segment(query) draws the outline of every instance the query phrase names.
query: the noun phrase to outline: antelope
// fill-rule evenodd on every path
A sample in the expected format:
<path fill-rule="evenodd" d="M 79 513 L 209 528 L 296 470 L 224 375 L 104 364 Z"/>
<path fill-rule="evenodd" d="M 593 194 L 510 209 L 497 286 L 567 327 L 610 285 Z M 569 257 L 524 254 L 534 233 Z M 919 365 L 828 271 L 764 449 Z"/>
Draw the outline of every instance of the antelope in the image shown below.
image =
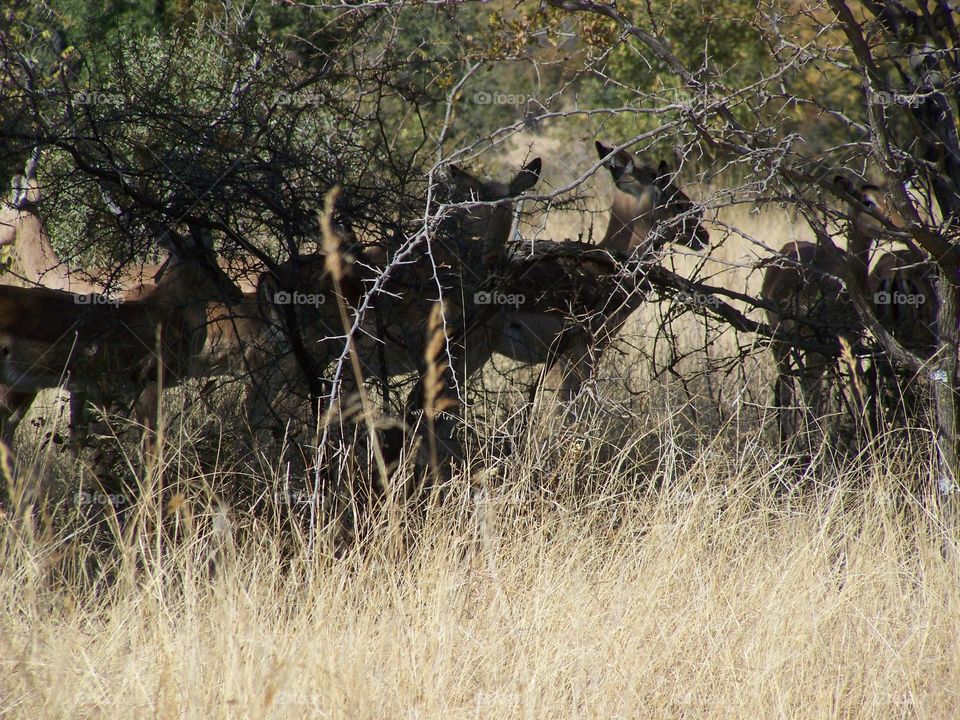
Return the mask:
<path fill-rule="evenodd" d="M 372 284 L 380 281 L 380 290 L 370 297 L 361 324 L 352 339 L 359 359 L 371 377 L 379 378 L 386 384 L 390 377 L 423 370 L 427 320 L 439 284 L 448 303 L 447 323 L 471 338 L 483 329 L 465 326 L 460 285 L 479 285 L 485 269 L 507 244 L 513 221 L 513 200 L 534 186 L 539 179 L 542 164 L 538 157 L 527 164 L 507 183 L 481 179 L 453 164 L 449 168 L 453 201 L 458 203 L 430 236 L 431 265 L 421 256 L 416 263 L 384 264 L 385 259 L 358 248 L 344 294 L 359 304 Z M 312 365 L 316 371 L 328 366 L 342 354 L 344 344 L 331 339 L 344 334 L 339 321 L 318 313 L 298 313 L 300 331 L 313 349 Z M 330 282 L 323 274 L 325 255 L 305 257 L 282 268 L 288 275 L 284 287 L 309 293 L 329 293 Z M 482 344 L 454 338 L 446 345 L 452 357 L 451 368 L 454 381 L 461 384 L 484 362 L 488 354 Z M 259 289 L 268 297 L 278 290 L 277 278 L 264 276 Z M 277 307 L 269 305 L 272 325 L 280 326 L 283 321 Z M 421 406 L 418 387 L 412 393 L 408 405 L 416 410 Z M 344 377 L 347 390 L 355 379 Z M 473 356 L 483 356 L 478 363 Z"/>
<path fill-rule="evenodd" d="M 44 223 L 35 210 L 40 198 L 40 190 L 29 165 L 27 176 L 14 176 L 12 200 L 0 213 L 0 247 L 11 248 L 17 269 L 0 278 L 8 284 L 29 287 L 39 286 L 82 294 L 100 293 L 112 283 L 117 289 L 116 297 L 125 301 L 141 299 L 155 289 L 155 278 L 162 264 L 149 264 L 126 269 L 118 274 L 100 268 L 72 269 L 59 257 L 52 244 Z M 239 303 L 208 302 L 208 331 L 201 351 L 191 367 L 195 376 L 215 375 L 237 371 L 242 359 L 247 366 L 257 356 L 252 349 L 265 332 L 254 284 L 242 277 L 236 282 L 245 293 Z M 34 400 L 36 393 L 18 391 L 0 385 L 0 439 L 9 443 L 19 423 Z M 82 416 L 84 398 L 80 396 L 71 399 L 71 424 L 75 431 Z M 222 270 L 229 268 L 222 258 L 217 259 Z"/>
<path fill-rule="evenodd" d="M 0 212 L 0 247 L 11 249 L 15 258 L 16 270 L 4 278 L 7 284 L 29 287 L 39 286 L 81 294 L 102 292 L 112 284 L 117 290 L 117 295 L 126 300 L 138 299 L 153 287 L 152 279 L 160 269 L 160 264 L 150 264 L 124 270 L 119 276 L 105 269 L 91 268 L 81 271 L 71 269 L 58 255 L 52 244 L 44 223 L 35 210 L 40 200 L 40 189 L 34 177 L 28 176 L 14 176 L 12 183 L 12 199 Z"/>
<path fill-rule="evenodd" d="M 53 289 L 0 286 L 0 381 L 16 393 L 33 393 L 65 384 L 67 388 L 109 406 L 124 398 L 135 397 L 135 414 L 149 432 L 155 428 L 159 387 L 173 385 L 192 374 L 192 367 L 205 340 L 208 305 L 213 302 L 240 300 L 241 292 L 219 266 L 209 246 L 194 239 L 191 243 L 171 233 L 161 241 L 170 251 L 168 264 L 154 290 L 140 299 L 108 303 L 102 296 L 77 294 Z"/>
<path fill-rule="evenodd" d="M 0 211 L 0 247 L 12 254 L 12 265 L 0 278 L 0 284 L 23 287 L 45 286 L 53 289 L 83 293 L 99 292 L 100 287 L 72 273 L 56 254 L 44 224 L 35 211 L 40 195 L 37 183 L 29 169 L 27 176 L 14 176 L 12 183 L 12 198 Z M 0 440 L 10 442 L 18 424 L 35 399 L 36 393 L 20 391 L 0 384 Z M 129 289 L 130 299 L 137 297 L 142 293 L 140 285 L 132 285 Z"/>
<path fill-rule="evenodd" d="M 786 444 L 797 432 L 792 409 L 796 404 L 793 377 L 798 375 L 802 399 L 810 409 L 816 403 L 823 374 L 834 365 L 839 353 L 838 335 L 853 347 L 861 334 L 861 324 L 841 279 L 848 267 L 859 287 L 867 290 L 869 257 L 872 244 L 883 235 L 886 227 L 901 227 L 904 223 L 879 187 L 867 184 L 856 187 L 844 176 L 834 177 L 834 187 L 853 199 L 847 201 L 848 229 L 847 247 L 836 260 L 817 244 L 803 241 L 790 243 L 782 248 L 779 263 L 768 266 L 763 278 L 761 298 L 777 305 L 778 310 L 766 310 L 770 325 L 808 341 L 836 349 L 830 352 L 796 349 L 781 341 L 771 342 L 771 348 L 777 368 L 775 394 L 780 442 Z M 793 319 L 804 317 L 815 320 L 816 326 Z M 813 420 L 808 409 L 808 419 Z"/>
<path fill-rule="evenodd" d="M 12 199 L 0 211 L 0 246 L 12 254 L 11 269 L 0 278 L 0 283 L 21 287 L 44 287 L 83 294 L 100 293 L 111 278 L 111 273 L 95 268 L 86 273 L 72 270 L 63 262 L 54 249 L 44 223 L 35 210 L 41 198 L 39 186 L 33 174 L 35 162 L 31 161 L 24 176 L 15 175 L 12 181 Z M 9 387 L 0 386 L 0 440 L 10 443 L 17 426 L 36 398 L 36 393 L 16 391 Z M 161 265 L 145 265 L 136 270 L 126 270 L 116 277 L 119 297 L 125 300 L 138 299 L 153 288 L 153 279 Z M 82 398 L 71 398 L 71 422 L 74 427 L 82 412 Z M 98 278 L 106 282 L 97 282 L 91 278 Z"/>
<path fill-rule="evenodd" d="M 907 249 L 881 253 L 875 262 L 868 279 L 874 312 L 882 325 L 908 350 L 925 359 L 932 357 L 937 349 L 939 301 L 937 290 L 937 274 L 935 266 L 919 251 L 912 247 Z M 884 360 L 875 365 L 883 376 L 883 384 L 893 391 L 895 404 L 903 403 L 909 412 L 915 398 L 916 383 L 910 383 L 902 387 L 897 372 L 889 361 Z"/>
<path fill-rule="evenodd" d="M 571 400 L 578 396 L 585 382 L 594 375 L 605 348 L 644 299 L 644 294 L 635 286 L 623 294 L 618 286 L 616 263 L 611 262 L 610 253 L 629 253 L 636 262 L 636 271 L 642 274 L 643 261 L 647 261 L 668 242 L 699 250 L 709 245 L 709 236 L 702 224 L 702 211 L 674 184 L 670 167 L 662 160 L 656 169 L 640 162 L 630 153 L 597 141 L 595 145 L 599 157 L 610 171 L 616 186 L 608 225 L 595 253 L 564 257 L 546 257 L 519 264 L 522 276 L 530 278 L 530 286 L 545 288 L 557 283 L 559 288 L 517 308 L 503 307 L 499 323 L 490 325 L 490 350 L 527 364 L 545 363 L 540 385 L 551 371 L 560 370 L 560 399 Z M 587 317 L 571 318 L 570 309 L 576 307 Z"/>
<path fill-rule="evenodd" d="M 918 249 L 910 248 L 879 254 L 869 275 L 868 286 L 878 320 L 904 347 L 925 358 L 930 357 L 936 349 L 938 304 L 936 268 Z"/>

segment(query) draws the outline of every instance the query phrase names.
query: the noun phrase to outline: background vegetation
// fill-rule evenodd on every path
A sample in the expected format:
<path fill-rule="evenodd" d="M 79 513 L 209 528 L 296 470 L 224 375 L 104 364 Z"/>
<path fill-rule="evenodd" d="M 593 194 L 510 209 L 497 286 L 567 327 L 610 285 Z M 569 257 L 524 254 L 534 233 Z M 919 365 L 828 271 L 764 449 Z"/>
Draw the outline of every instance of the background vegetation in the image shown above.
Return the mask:
<path fill-rule="evenodd" d="M 956 122 L 960 82 L 955 13 L 943 2 L 640 2 L 344 3 L 93 0 L 14 0 L 0 15 L 0 177 L 14 176 L 40 148 L 41 212 L 57 249 L 73 265 L 121 265 L 161 258 L 151 228 L 179 222 L 211 232 L 221 253 L 255 278 L 323 248 L 316 217 L 332 187 L 342 188 L 332 219 L 365 246 L 404 253 L 435 282 L 452 268 L 421 251 L 424 238 L 454 244 L 462 239 L 441 222 L 451 203 L 450 163 L 505 181 L 534 156 L 543 158 L 543 175 L 517 222 L 523 240 L 600 239 L 615 190 L 593 147 L 595 139 L 625 145 L 646 163 L 667 159 L 684 191 L 704 207 L 712 245 L 701 253 L 672 247 L 658 261 L 704 291 L 705 303 L 658 283 L 607 354 L 599 377 L 562 417 L 529 399 L 542 370 L 495 356 L 463 391 L 463 436 L 470 460 L 454 465 L 426 500 L 414 503 L 403 491 L 424 482 L 414 449 L 406 447 L 376 512 L 360 516 L 376 477 L 373 448 L 397 423 L 416 374 L 370 383 L 379 434 L 331 420 L 330 369 L 300 364 L 310 390 L 277 413 L 308 424 L 273 444 L 254 445 L 240 408 L 243 382 L 220 378 L 197 380 L 165 395 L 162 459 L 145 464 L 127 417 L 111 417 L 105 443 L 120 454 L 106 479 L 91 456 L 63 448 L 65 400 L 51 391 L 17 431 L 16 466 L 3 445 L 0 469 L 17 500 L 0 511 L 0 715 L 15 717 L 447 717 L 955 717 L 960 709 L 956 500 L 957 430 L 956 328 L 941 327 L 939 353 L 920 359 L 883 335 L 867 307 L 859 345 L 831 371 L 824 414 L 799 448 L 778 443 L 761 280 L 773 254 L 790 240 L 842 245 L 846 205 L 829 184 L 835 174 L 891 185 L 907 221 L 901 236 L 937 265 L 943 307 L 956 300 L 960 165 Z M 880 356 L 920 391 L 920 403 L 875 418 L 852 401 Z M 460 298 L 472 298 L 487 269 L 461 268 Z M 409 317 L 411 335 L 426 318 Z"/>

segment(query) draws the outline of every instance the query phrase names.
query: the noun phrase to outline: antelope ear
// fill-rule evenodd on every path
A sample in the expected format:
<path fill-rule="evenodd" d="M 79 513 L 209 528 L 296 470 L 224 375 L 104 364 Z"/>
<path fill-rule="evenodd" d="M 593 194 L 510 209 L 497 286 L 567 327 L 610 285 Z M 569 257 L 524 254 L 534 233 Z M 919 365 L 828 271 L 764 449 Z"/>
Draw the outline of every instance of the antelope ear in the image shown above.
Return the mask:
<path fill-rule="evenodd" d="M 844 192 L 855 198 L 859 198 L 860 194 L 853 184 L 846 176 L 840 175 L 839 174 L 833 177 L 833 186 L 835 191 L 840 192 Z"/>
<path fill-rule="evenodd" d="M 40 192 L 38 182 L 33 178 L 28 178 L 18 174 L 11 177 L 11 205 L 16 208 L 21 209 L 26 206 L 38 204 L 40 198 Z"/>
<path fill-rule="evenodd" d="M 522 169 L 511 181 L 509 187 L 509 196 L 514 197 L 523 193 L 532 188 L 539 180 L 542 167 L 542 162 L 540 158 L 535 158 Z"/>
<path fill-rule="evenodd" d="M 597 150 L 600 160 L 605 158 L 612 153 L 613 147 L 606 145 L 600 141 L 595 141 L 595 146 Z"/>
<path fill-rule="evenodd" d="M 456 164 L 452 163 L 448 167 L 448 172 L 451 179 L 459 183 L 470 183 L 476 181 L 473 175 Z"/>
<path fill-rule="evenodd" d="M 661 160 L 658 166 L 656 173 L 657 177 L 655 181 L 656 185 L 663 190 L 666 190 L 672 181 L 672 170 L 669 164 L 665 160 Z"/>
<path fill-rule="evenodd" d="M 191 237 L 197 245 L 206 250 L 213 250 L 213 239 L 212 234 L 208 229 L 199 227 L 192 224 L 188 226 Z"/>
<path fill-rule="evenodd" d="M 480 183 L 472 174 L 463 169 L 458 165 L 451 163 L 448 169 L 449 175 L 456 189 L 460 192 L 475 192 Z"/>
<path fill-rule="evenodd" d="M 24 180 L 23 176 L 16 174 L 11 177 L 11 195 L 10 204 L 14 207 L 18 207 L 21 201 L 21 196 Z"/>
<path fill-rule="evenodd" d="M 185 248 L 188 244 L 186 240 L 178 234 L 174 228 L 160 225 L 154 228 L 153 236 L 158 247 L 167 252 L 171 259 L 183 259 L 185 255 Z"/>

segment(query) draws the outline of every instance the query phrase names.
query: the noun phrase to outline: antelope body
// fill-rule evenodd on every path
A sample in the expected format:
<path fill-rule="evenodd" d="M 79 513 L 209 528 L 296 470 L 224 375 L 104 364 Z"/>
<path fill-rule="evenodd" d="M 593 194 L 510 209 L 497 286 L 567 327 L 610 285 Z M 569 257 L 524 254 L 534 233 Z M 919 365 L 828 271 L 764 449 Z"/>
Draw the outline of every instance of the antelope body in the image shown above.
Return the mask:
<path fill-rule="evenodd" d="M 850 347 L 854 346 L 862 332 L 862 325 L 841 279 L 848 267 L 859 288 L 867 290 L 870 249 L 888 225 L 901 226 L 902 221 L 880 188 L 867 184 L 856 187 L 841 175 L 834 178 L 835 187 L 847 195 L 848 233 L 847 250 L 835 258 L 817 244 L 800 241 L 783 246 L 778 264 L 767 266 L 760 296 L 777 305 L 779 310 L 766 310 L 770 325 L 812 343 L 836 348 L 829 352 L 794 348 L 781 341 L 771 342 L 771 348 L 777 367 L 775 398 L 781 443 L 794 436 L 798 429 L 795 416 L 796 394 L 793 378 L 798 376 L 802 398 L 809 408 L 816 406 L 823 376 L 834 364 L 840 352 L 838 337 L 844 337 Z M 814 419 L 808 410 L 808 421 Z"/>
<path fill-rule="evenodd" d="M 560 371 L 560 395 L 565 401 L 575 398 L 585 381 L 593 376 L 605 348 L 645 298 L 637 277 L 617 279 L 619 268 L 601 253 L 593 259 L 581 253 L 570 257 L 546 257 L 519 263 L 519 273 L 533 288 L 551 288 L 549 292 L 533 297 L 521 308 L 503 308 L 499 324 L 492 324 L 489 340 L 491 350 L 526 364 L 545 363 L 544 377 L 554 369 Z M 677 243 L 698 251 L 709 243 L 709 235 L 701 224 L 702 212 L 672 181 L 670 168 L 662 161 L 656 169 L 638 162 L 632 154 L 596 142 L 599 157 L 605 160 L 616 186 L 608 226 L 597 249 L 611 253 L 630 253 L 635 262 L 634 269 L 642 272 L 642 264 L 666 243 Z"/>
<path fill-rule="evenodd" d="M 171 262 L 155 290 L 142 299 L 103 305 L 100 296 L 86 296 L 49 289 L 0 286 L 0 381 L 15 392 L 31 393 L 65 384 L 67 388 L 109 406 L 129 397 L 136 398 L 136 415 L 149 428 L 154 426 L 159 387 L 175 384 L 192 373 L 193 366 L 206 338 L 207 304 L 240 297 L 239 291 L 218 265 L 210 249 L 181 242 L 171 247 Z"/>

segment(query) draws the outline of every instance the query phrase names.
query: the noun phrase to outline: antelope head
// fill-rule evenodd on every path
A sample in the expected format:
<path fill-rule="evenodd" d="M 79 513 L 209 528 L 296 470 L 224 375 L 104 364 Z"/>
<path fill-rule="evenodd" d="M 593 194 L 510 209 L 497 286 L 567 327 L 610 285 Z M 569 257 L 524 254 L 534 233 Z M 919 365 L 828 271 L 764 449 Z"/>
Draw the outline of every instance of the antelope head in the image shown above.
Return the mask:
<path fill-rule="evenodd" d="M 868 183 L 854 184 L 846 176 L 838 175 L 833 178 L 834 189 L 846 200 L 848 217 L 853 231 L 867 238 L 878 240 L 891 231 L 904 228 L 906 224 L 904 219 L 894 206 L 889 193 L 884 188 Z"/>
<path fill-rule="evenodd" d="M 535 158 L 526 165 L 507 183 L 480 179 L 454 164 L 449 165 L 454 200 L 465 203 L 491 203 L 479 205 L 467 205 L 457 209 L 451 217 L 456 225 L 456 234 L 463 238 L 480 239 L 483 247 L 484 259 L 489 259 L 501 252 L 508 239 L 513 220 L 513 204 L 509 202 L 532 188 L 539 181 L 542 165 L 541 158 Z"/>
<path fill-rule="evenodd" d="M 672 182 L 673 174 L 668 164 L 662 160 L 656 169 L 644 164 L 638 163 L 632 154 L 624 150 L 614 152 L 614 148 L 597 141 L 596 148 L 599 156 L 610 171 L 617 189 L 631 198 L 632 202 L 615 201 L 614 212 L 626 216 L 622 221 L 633 229 L 633 236 L 625 249 L 632 250 L 643 244 L 655 249 L 667 243 L 677 243 L 698 251 L 709 244 L 709 236 L 702 223 L 703 210 Z"/>
<path fill-rule="evenodd" d="M 172 231 L 157 234 L 157 243 L 168 252 L 169 258 L 157 275 L 158 288 L 162 285 L 178 283 L 183 287 L 184 294 L 200 295 L 199 300 L 218 300 L 229 303 L 239 302 L 243 297 L 241 290 L 220 266 L 215 255 L 211 238 L 208 233 L 191 226 L 189 240 Z M 176 273 L 171 272 L 176 267 Z"/>

